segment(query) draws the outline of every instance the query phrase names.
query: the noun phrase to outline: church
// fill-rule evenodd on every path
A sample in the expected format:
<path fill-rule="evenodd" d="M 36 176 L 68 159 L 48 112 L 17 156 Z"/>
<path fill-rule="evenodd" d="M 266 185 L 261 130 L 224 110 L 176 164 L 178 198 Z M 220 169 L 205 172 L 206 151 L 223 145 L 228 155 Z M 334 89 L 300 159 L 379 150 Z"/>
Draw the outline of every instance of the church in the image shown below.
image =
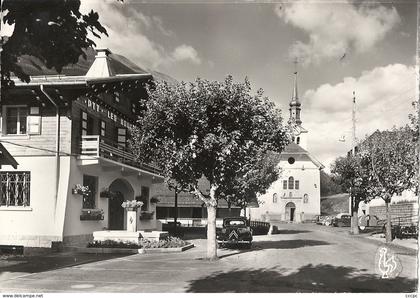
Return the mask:
<path fill-rule="evenodd" d="M 294 72 L 294 82 L 292 98 L 289 104 L 289 110 L 290 114 L 288 123 L 292 134 L 292 141 L 281 154 L 280 162 L 278 166 L 281 172 L 278 179 L 270 187 L 265 194 L 258 196 L 259 208 L 249 208 L 248 214 L 251 220 L 258 220 L 270 222 L 291 222 L 298 223 L 312 220 L 318 215 L 320 215 L 320 173 L 324 167 L 307 149 L 307 138 L 309 132 L 302 125 L 301 114 L 302 106 L 298 96 L 298 91 L 297 72 Z"/>

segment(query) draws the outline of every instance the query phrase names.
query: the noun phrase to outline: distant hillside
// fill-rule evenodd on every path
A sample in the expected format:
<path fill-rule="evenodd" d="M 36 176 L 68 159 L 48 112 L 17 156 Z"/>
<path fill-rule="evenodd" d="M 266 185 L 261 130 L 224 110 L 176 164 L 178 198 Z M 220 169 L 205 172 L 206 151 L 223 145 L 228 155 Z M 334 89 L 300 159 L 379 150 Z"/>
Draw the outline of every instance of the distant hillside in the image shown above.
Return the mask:
<path fill-rule="evenodd" d="M 340 193 L 342 194 L 337 194 L 329 196 L 322 196 L 321 199 L 321 215 L 335 215 L 339 213 L 349 213 L 349 194 L 345 193 Z"/>
<path fill-rule="evenodd" d="M 342 189 L 341 188 L 331 177 L 331 176 L 323 171 L 321 171 L 320 180 L 321 196 L 328 196 L 342 193 Z"/>

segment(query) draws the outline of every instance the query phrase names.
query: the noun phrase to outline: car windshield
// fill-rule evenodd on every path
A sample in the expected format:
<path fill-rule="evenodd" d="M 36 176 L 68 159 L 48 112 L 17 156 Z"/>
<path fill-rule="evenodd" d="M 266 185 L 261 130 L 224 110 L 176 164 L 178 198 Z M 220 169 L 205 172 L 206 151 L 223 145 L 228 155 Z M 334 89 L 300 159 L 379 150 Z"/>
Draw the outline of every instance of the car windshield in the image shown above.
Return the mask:
<path fill-rule="evenodd" d="M 232 219 L 230 220 L 225 220 L 225 226 L 246 226 L 246 224 L 245 220 L 237 219 Z"/>

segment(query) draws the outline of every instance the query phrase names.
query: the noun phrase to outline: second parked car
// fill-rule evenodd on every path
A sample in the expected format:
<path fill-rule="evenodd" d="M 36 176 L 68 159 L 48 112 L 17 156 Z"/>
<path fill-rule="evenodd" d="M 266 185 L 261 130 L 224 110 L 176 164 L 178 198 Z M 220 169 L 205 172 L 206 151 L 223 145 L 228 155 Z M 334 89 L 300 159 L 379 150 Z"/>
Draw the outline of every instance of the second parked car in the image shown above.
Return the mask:
<path fill-rule="evenodd" d="M 336 227 L 350 227 L 351 225 L 351 215 L 346 213 L 341 213 L 334 217 L 332 221 L 332 225 Z"/>

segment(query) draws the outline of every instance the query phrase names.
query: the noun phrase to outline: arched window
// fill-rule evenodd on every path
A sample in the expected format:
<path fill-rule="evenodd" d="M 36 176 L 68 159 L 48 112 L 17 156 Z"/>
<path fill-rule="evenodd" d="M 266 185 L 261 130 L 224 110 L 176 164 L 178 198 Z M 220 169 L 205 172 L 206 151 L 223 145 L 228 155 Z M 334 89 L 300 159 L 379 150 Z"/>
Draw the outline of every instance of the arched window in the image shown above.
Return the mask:
<path fill-rule="evenodd" d="M 288 178 L 288 188 L 290 189 L 294 189 L 294 179 L 292 176 Z"/>
<path fill-rule="evenodd" d="M 306 203 L 304 204 L 308 203 L 308 194 L 304 194 L 303 200 L 304 198 L 303 203 Z"/>
<path fill-rule="evenodd" d="M 274 193 L 273 196 L 273 203 L 277 203 L 277 197 L 278 199 L 277 193 Z"/>

